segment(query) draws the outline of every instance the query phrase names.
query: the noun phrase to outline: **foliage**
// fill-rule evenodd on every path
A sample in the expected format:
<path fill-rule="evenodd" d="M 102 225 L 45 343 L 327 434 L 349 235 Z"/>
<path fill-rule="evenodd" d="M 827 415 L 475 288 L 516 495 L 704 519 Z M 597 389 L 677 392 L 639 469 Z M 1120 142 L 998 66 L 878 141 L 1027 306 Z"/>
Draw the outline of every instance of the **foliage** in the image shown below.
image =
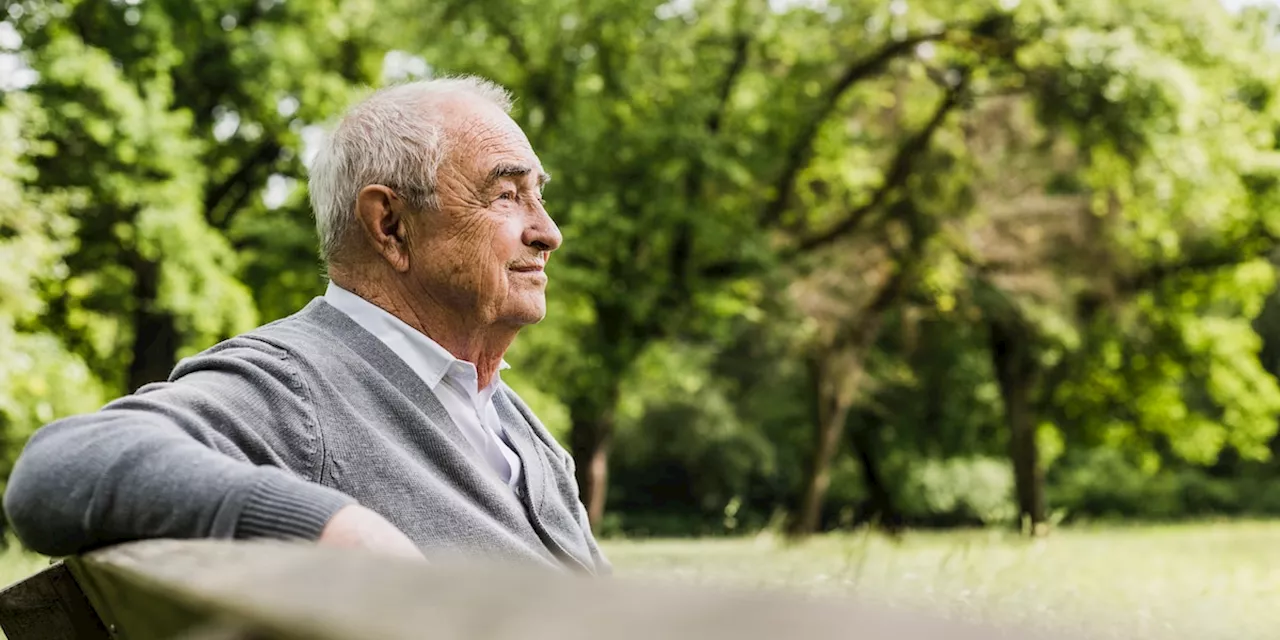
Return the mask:
<path fill-rule="evenodd" d="M 1115 220 L 1106 229 L 1122 274 L 1114 288 L 1122 297 L 1137 292 L 1130 304 L 1083 329 L 1085 346 L 1052 400 L 1075 426 L 1102 432 L 1102 440 L 1119 446 L 1144 440 L 1126 429 L 1162 435 L 1181 458 L 1209 464 L 1226 444 L 1249 457 L 1265 457 L 1280 405 L 1280 387 L 1263 371 L 1256 356 L 1260 345 L 1249 324 L 1274 286 L 1273 271 L 1264 258 L 1276 223 L 1275 188 L 1280 159 L 1276 151 L 1274 107 L 1258 87 L 1275 84 L 1264 41 L 1244 39 L 1223 12 L 1204 12 L 1194 3 L 1127 4 L 1105 12 L 1132 25 L 1104 41 L 1081 44 L 1080 57 L 1101 56 L 1120 71 L 1125 84 L 1107 94 L 1123 105 L 1134 95 L 1139 113 L 1127 112 L 1105 131 L 1077 130 L 1078 142 L 1088 145 L 1091 165 L 1082 176 L 1093 195 L 1093 211 Z"/>
<path fill-rule="evenodd" d="M 49 275 L 67 273 L 64 255 L 72 248 L 75 223 L 65 211 L 80 196 L 66 192 L 58 197 L 32 198 L 19 183 L 33 173 L 28 160 L 48 152 L 36 140 L 44 124 L 37 103 L 28 96 L 11 96 L 0 105 L 0 262 L 7 266 L 0 275 L 0 363 L 0 472 L 6 477 L 25 439 L 38 427 L 56 417 L 95 409 L 102 398 L 100 386 L 83 362 L 36 322 L 45 305 L 33 283 Z"/>
<path fill-rule="evenodd" d="M 40 100 L 47 122 L 40 141 L 48 147 L 29 186 L 41 195 L 71 189 L 83 194 L 68 211 L 78 221 L 75 247 L 66 258 L 71 275 L 41 282 L 49 306 L 43 321 L 114 390 L 163 377 L 174 360 L 255 325 L 260 303 L 273 318 L 320 289 L 309 218 L 296 197 L 283 209 L 261 202 L 270 179 L 287 184 L 303 176 L 301 132 L 307 125 L 331 116 L 353 91 L 351 83 L 369 78 L 380 55 L 357 34 L 372 17 L 372 2 L 223 2 L 6 2 L 10 23 L 23 42 L 21 54 L 39 80 L 25 91 Z"/>
<path fill-rule="evenodd" d="M 0 5 L 36 82 L 0 93 L 0 255 L 11 268 L 0 274 L 0 459 L 10 461 L 30 429 L 166 373 L 176 358 L 304 305 L 323 286 L 303 185 L 307 152 L 321 127 L 376 81 L 464 73 L 487 75 L 515 92 L 517 118 L 552 175 L 547 202 L 567 241 L 551 262 L 549 318 L 517 341 L 506 377 L 574 454 L 594 517 L 609 503 L 615 532 L 720 534 L 770 528 L 816 486 L 819 523 L 830 528 L 893 515 L 914 524 L 1007 523 L 1021 486 L 1044 474 L 1051 507 L 1074 517 L 1273 512 L 1264 491 L 1280 408 L 1280 314 L 1272 255 L 1280 234 L 1280 65 L 1275 63 L 1276 12 L 1227 13 L 1215 0 L 833 2 L 546 0 L 408 2 L 243 0 L 115 2 L 10 0 Z M 1030 438 L 1034 465 L 1010 465 L 1021 456 Z"/>
<path fill-rule="evenodd" d="M 626 479 L 610 500 L 625 516 L 620 526 L 632 531 L 647 528 L 651 534 L 678 534 L 691 523 L 701 521 L 698 531 L 709 533 L 758 528 L 764 524 L 758 513 L 742 504 L 757 483 L 776 474 L 775 447 L 752 421 L 740 419 L 724 380 L 707 375 L 713 354 L 705 348 L 692 348 L 687 345 L 656 343 L 639 359 L 620 401 L 615 472 Z M 678 527 L 665 530 L 638 526 L 637 522 L 663 513 L 682 516 Z M 739 509 L 747 521 L 736 518 Z"/>
<path fill-rule="evenodd" d="M 1011 499 L 1013 491 L 1013 478 L 1006 461 L 1002 459 L 984 458 L 969 459 L 952 458 L 944 461 L 926 460 L 912 466 L 911 475 L 906 484 L 906 492 L 917 499 L 905 501 L 908 513 L 914 510 L 917 514 L 949 516 L 964 521 L 974 521 L 986 525 L 1008 524 L 1016 518 L 1016 510 Z"/>

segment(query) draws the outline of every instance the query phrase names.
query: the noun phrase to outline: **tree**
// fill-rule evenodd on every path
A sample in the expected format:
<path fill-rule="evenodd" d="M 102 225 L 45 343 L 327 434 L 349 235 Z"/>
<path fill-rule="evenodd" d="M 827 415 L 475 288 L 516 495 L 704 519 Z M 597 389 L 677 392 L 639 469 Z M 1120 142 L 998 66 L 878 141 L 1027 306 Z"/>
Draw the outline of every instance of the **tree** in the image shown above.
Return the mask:
<path fill-rule="evenodd" d="M 75 225 L 65 210 L 83 198 L 83 194 L 72 192 L 35 195 L 23 189 L 22 180 L 33 178 L 30 160 L 50 151 L 37 140 L 45 124 L 39 106 L 31 96 L 17 93 L 6 95 L 0 106 L 0 259 L 6 266 L 0 277 L 0 350 L 6 355 L 0 362 L 0 464 L 0 477 L 6 478 L 23 443 L 36 428 L 56 416 L 93 409 L 101 399 L 101 386 L 81 359 L 68 351 L 57 337 L 42 329 L 36 321 L 45 305 L 33 283 L 40 279 L 66 274 L 67 267 L 62 258 L 70 248 Z"/>
<path fill-rule="evenodd" d="M 295 277 L 293 288 L 318 292 L 319 274 L 313 251 L 297 252 L 297 246 L 315 247 L 305 209 L 297 205 L 273 212 L 261 201 L 271 179 L 284 185 L 302 176 L 302 128 L 332 114 L 350 94 L 352 83 L 371 79 L 382 54 L 361 28 L 373 19 L 374 3 L 353 1 L 308 3 L 222 0 L 215 2 L 7 2 L 3 5 L 23 40 L 21 54 L 39 78 L 27 91 L 39 100 L 49 122 L 40 139 L 51 151 L 37 160 L 37 175 L 29 183 L 39 194 L 75 189 L 85 194 L 68 211 L 78 222 L 73 249 L 66 257 L 71 277 L 44 280 L 45 322 L 114 389 L 132 389 L 167 376 L 176 359 L 256 324 L 255 291 L 278 299 L 280 270 Z M 293 253 L 274 251 L 272 270 L 253 267 L 282 237 L 294 239 Z M 252 290 L 241 278 L 254 278 Z M 280 254 L 293 259 L 281 265 Z"/>
<path fill-rule="evenodd" d="M 995 39 L 1004 55 L 975 57 L 971 49 L 944 50 L 936 65 L 959 78 L 978 77 L 959 121 L 966 132 L 964 150 L 955 152 L 946 168 L 955 184 L 949 198 L 932 193 L 891 208 L 899 219 L 917 220 L 916 228 L 944 227 L 934 250 L 942 255 L 928 268 L 929 251 L 918 252 L 895 268 L 963 287 L 982 321 L 1003 406 L 1020 512 L 1036 526 L 1047 519 L 1037 441 L 1061 379 L 1080 380 L 1055 369 L 1093 351 L 1081 333 L 1116 328 L 1115 310 L 1151 287 L 1190 287 L 1185 296 L 1207 284 L 1175 279 L 1189 270 L 1256 266 L 1256 260 L 1270 244 L 1263 222 L 1267 212 L 1244 195 L 1269 182 L 1269 161 L 1259 162 L 1273 143 L 1255 94 L 1267 83 L 1253 72 L 1274 66 L 1250 57 L 1265 48 L 1232 25 L 1220 7 L 1199 3 L 1130 3 L 1122 7 L 1044 3 L 1023 6 L 1012 19 L 1037 37 Z M 1179 428 L 1198 433 L 1201 459 L 1219 451 L 1211 442 L 1231 442 L 1257 450 L 1258 427 L 1269 420 L 1272 392 L 1248 361 L 1247 323 L 1235 322 L 1231 356 L 1189 352 L 1178 335 L 1187 328 L 1167 331 L 1174 341 L 1161 347 L 1188 359 L 1231 360 L 1239 384 L 1216 384 L 1218 401 L 1185 412 L 1209 417 L 1195 421 L 1167 419 L 1161 432 L 1183 442 Z M 819 427 L 812 472 L 792 530 L 800 534 L 815 527 L 826 469 L 857 391 L 859 374 L 837 393 L 820 394 Z M 1253 313 L 1262 284 L 1250 278 L 1227 294 L 1219 292 L 1214 305 L 1177 312 L 1164 301 L 1150 307 L 1154 315 L 1186 313 L 1181 322 L 1199 323 L 1219 313 Z M 1222 411 L 1225 388 L 1242 386 L 1255 394 L 1232 419 L 1213 421 Z M 858 335 L 889 308 L 845 316 L 847 335 Z M 920 202 L 947 202 L 940 216 L 912 217 Z M 833 343 L 819 343 L 817 355 L 853 361 Z M 1119 387 L 1108 408 L 1114 413 L 1136 387 Z M 955 290 L 934 291 L 939 307 L 955 307 Z M 1209 11 L 1209 26 L 1196 31 L 1183 28 Z M 981 253 L 981 264 L 967 277 L 962 263 Z M 917 166 L 927 165 L 928 154 L 917 151 Z M 1168 401 L 1139 411 L 1169 408 Z"/>
<path fill-rule="evenodd" d="M 1046 521 L 1042 466 L 1037 459 L 1039 431 L 1064 429 L 1083 439 L 1129 449 L 1151 461 L 1162 442 L 1183 459 L 1210 464 L 1226 445 L 1248 457 L 1264 456 L 1280 404 L 1280 395 L 1257 361 L 1258 342 L 1249 325 L 1273 283 L 1265 257 L 1275 245 L 1276 146 L 1268 75 L 1274 66 L 1258 34 L 1233 23 L 1216 4 L 1162 2 L 1129 4 L 1075 15 L 1087 25 L 1127 24 L 1129 28 L 1075 32 L 1063 41 L 1047 40 L 1027 85 L 1042 122 L 1068 135 L 1049 135 L 1033 127 L 1023 143 L 1003 147 L 1022 154 L 1058 149 L 1070 171 L 1059 175 L 1003 177 L 1024 195 L 1014 197 L 985 185 L 987 233 L 976 248 L 983 256 L 973 275 L 973 297 L 989 327 L 994 370 L 1002 390 L 1020 511 L 1036 527 Z M 1003 175 L 1011 157 L 986 158 L 991 172 Z M 1020 166 L 1053 166 L 1016 154 Z"/>

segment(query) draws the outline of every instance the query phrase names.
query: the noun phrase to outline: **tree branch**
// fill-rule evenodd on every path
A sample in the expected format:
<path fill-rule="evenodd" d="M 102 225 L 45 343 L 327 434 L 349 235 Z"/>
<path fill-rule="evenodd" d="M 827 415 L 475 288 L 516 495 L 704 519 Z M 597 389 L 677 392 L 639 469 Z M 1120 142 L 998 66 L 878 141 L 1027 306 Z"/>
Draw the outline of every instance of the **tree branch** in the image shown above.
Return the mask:
<path fill-rule="evenodd" d="M 835 82 L 822 96 L 811 118 L 805 122 L 800 132 L 786 153 L 784 166 L 775 184 L 773 197 L 765 204 L 760 216 L 761 226 L 771 226 L 776 224 L 790 203 L 798 176 L 807 164 L 819 130 L 822 124 L 836 107 L 842 97 L 854 84 L 879 72 L 891 61 L 923 43 L 943 39 L 960 30 L 973 28 L 990 23 L 994 18 L 990 17 L 974 23 L 952 24 L 937 30 L 912 34 L 903 39 L 886 44 L 878 50 L 851 63 Z"/>
<path fill-rule="evenodd" d="M 874 297 L 854 322 L 850 323 L 836 335 L 830 348 L 837 349 L 845 348 L 866 349 L 873 344 L 879 332 L 883 316 L 895 306 L 907 298 L 918 271 L 918 262 L 931 232 L 922 232 L 918 223 L 921 212 L 910 206 L 904 213 L 909 222 L 911 233 L 908 249 L 893 260 L 893 271 L 876 292 Z"/>
<path fill-rule="evenodd" d="M 732 56 L 724 74 L 717 92 L 718 99 L 715 107 L 706 120 L 706 129 L 713 139 L 721 128 L 728 103 L 738 78 L 746 67 L 751 39 L 747 32 L 741 30 L 732 39 Z M 671 255 L 671 269 L 678 295 L 685 295 L 688 290 L 688 264 L 692 254 L 693 235 L 691 222 L 683 219 L 677 227 Z M 687 202 L 693 203 L 702 189 L 706 174 L 706 162 L 702 156 L 697 156 L 686 175 L 685 189 Z M 705 275 L 708 271 L 702 270 L 698 275 Z"/>
<path fill-rule="evenodd" d="M 869 214 L 881 207 L 896 190 L 903 186 L 911 174 L 915 161 L 929 146 L 933 137 L 953 109 L 959 105 L 967 88 L 967 76 L 954 87 L 948 90 L 944 98 L 938 105 L 929 121 L 917 133 L 906 140 L 894 155 L 882 184 L 873 194 L 869 201 L 850 212 L 843 220 L 826 230 L 800 240 L 792 252 L 803 253 L 825 246 L 857 228 Z"/>
<path fill-rule="evenodd" d="M 852 348 L 864 349 L 870 346 L 879 330 L 883 314 L 890 310 L 900 299 L 906 290 L 909 278 L 907 265 L 898 265 L 893 273 L 879 289 L 873 299 L 863 311 L 857 321 L 850 323 L 835 337 L 831 349 Z"/>
<path fill-rule="evenodd" d="M 528 50 L 521 39 L 517 37 L 506 21 L 500 19 L 487 21 L 487 25 L 498 35 L 507 41 L 509 51 L 516 61 L 523 66 L 533 66 L 533 61 L 530 57 Z"/>
<path fill-rule="evenodd" d="M 235 198 L 226 209 L 226 213 L 220 221 L 222 230 L 229 229 L 237 214 L 241 212 L 250 199 L 257 191 L 251 183 L 246 182 L 242 184 L 239 194 Z"/>
<path fill-rule="evenodd" d="M 626 89 L 619 80 L 619 76 L 616 61 L 616 51 L 602 35 L 602 26 L 605 20 L 601 18 L 591 30 L 595 35 L 591 41 L 596 50 L 595 60 L 607 94 L 619 99 L 624 99 L 628 98 Z"/>
<path fill-rule="evenodd" d="M 1151 265 L 1136 272 L 1125 275 L 1114 275 L 1111 281 L 1114 285 L 1110 295 L 1094 290 L 1079 294 L 1092 314 L 1100 308 L 1104 300 L 1114 295 L 1126 296 L 1150 290 L 1173 278 L 1208 273 L 1221 269 L 1236 266 L 1265 256 L 1280 249 L 1280 238 L 1260 226 L 1250 234 L 1254 241 L 1242 248 L 1238 243 L 1206 251 L 1202 251 L 1179 260 Z M 976 278 L 988 282 L 990 277 L 1003 274 L 1016 273 L 1020 270 L 1006 262 L 981 260 L 965 247 L 953 247 L 954 255 L 971 270 Z"/>
<path fill-rule="evenodd" d="M 710 116 L 707 122 L 707 129 L 714 134 L 719 131 L 734 87 L 746 65 L 751 39 L 749 34 L 745 32 L 738 32 L 733 39 L 733 56 L 723 78 L 718 94 L 717 106 Z"/>
<path fill-rule="evenodd" d="M 728 280 L 753 276 L 761 270 L 762 265 L 754 261 L 738 259 L 720 261 L 704 266 L 699 273 L 700 277 L 705 280 Z"/>
<path fill-rule="evenodd" d="M 1260 228 L 1254 232 L 1253 237 L 1256 241 L 1243 248 L 1238 245 L 1232 245 L 1209 252 L 1192 255 L 1180 260 L 1150 266 L 1136 273 L 1119 279 L 1116 290 L 1120 293 L 1129 294 L 1150 289 L 1171 278 L 1210 272 L 1223 268 L 1235 266 L 1264 256 L 1280 247 L 1280 239 L 1265 229 Z"/>
<path fill-rule="evenodd" d="M 230 210 L 221 216 L 217 215 L 226 199 L 237 186 L 248 181 L 254 171 L 265 165 L 275 161 L 278 157 L 281 150 L 280 144 L 273 138 L 261 143 L 251 156 L 244 161 L 234 174 L 221 182 L 208 188 L 204 200 L 204 212 L 207 223 L 217 228 L 225 229 L 233 216 Z"/>

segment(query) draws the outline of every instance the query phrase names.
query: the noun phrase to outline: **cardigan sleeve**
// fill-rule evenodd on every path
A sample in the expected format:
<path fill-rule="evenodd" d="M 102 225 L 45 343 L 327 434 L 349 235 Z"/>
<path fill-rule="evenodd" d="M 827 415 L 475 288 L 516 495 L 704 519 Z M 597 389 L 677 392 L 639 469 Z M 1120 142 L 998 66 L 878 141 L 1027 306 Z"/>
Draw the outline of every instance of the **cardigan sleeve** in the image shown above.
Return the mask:
<path fill-rule="evenodd" d="M 178 364 L 169 381 L 148 385 L 96 412 L 57 421 L 37 431 L 19 456 L 4 495 L 4 510 L 15 532 L 26 546 L 49 555 L 69 555 L 105 545 L 145 538 L 317 538 L 332 515 L 355 500 L 319 483 L 321 447 L 313 409 L 297 369 L 286 351 L 251 338 L 237 338 Z"/>

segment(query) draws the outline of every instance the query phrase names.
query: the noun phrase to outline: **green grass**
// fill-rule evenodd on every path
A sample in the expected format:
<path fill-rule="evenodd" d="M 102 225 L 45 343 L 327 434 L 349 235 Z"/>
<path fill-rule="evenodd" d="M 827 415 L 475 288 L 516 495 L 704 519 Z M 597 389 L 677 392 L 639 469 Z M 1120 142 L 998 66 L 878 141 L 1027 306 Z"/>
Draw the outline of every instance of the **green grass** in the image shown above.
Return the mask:
<path fill-rule="evenodd" d="M 1040 628 L 1085 631 L 1102 638 L 1241 639 L 1280 637 L 1280 523 L 1227 523 L 1172 526 L 1076 529 L 1060 530 L 1046 539 L 1029 541 L 1010 534 L 987 531 L 909 534 L 899 542 L 868 533 L 823 536 L 794 547 L 771 537 L 690 541 L 609 541 L 604 546 L 619 575 L 708 584 L 760 588 L 784 588 L 819 594 L 854 597 L 967 620 L 1025 624 Z"/>
<path fill-rule="evenodd" d="M 8 548 L 0 552 L 0 587 L 6 586 L 38 572 L 51 564 L 49 558 L 23 550 L 16 541 L 11 540 Z"/>
<path fill-rule="evenodd" d="M 1280 636 L 1280 521 L 1146 527 L 1077 528 L 1057 531 L 1047 539 L 1028 541 L 1007 533 L 986 531 L 908 534 L 900 541 L 865 533 L 822 536 L 792 547 L 769 535 L 746 538 L 702 540 L 605 541 L 604 546 L 619 576 L 749 588 L 779 588 L 838 597 L 850 596 L 968 620 L 1023 623 L 1049 629 L 1096 631 L 1095 637 L 1134 640 L 1142 638 L 1250 640 Z M 47 559 L 12 549 L 0 554 L 0 584 L 8 584 L 47 566 Z"/>

